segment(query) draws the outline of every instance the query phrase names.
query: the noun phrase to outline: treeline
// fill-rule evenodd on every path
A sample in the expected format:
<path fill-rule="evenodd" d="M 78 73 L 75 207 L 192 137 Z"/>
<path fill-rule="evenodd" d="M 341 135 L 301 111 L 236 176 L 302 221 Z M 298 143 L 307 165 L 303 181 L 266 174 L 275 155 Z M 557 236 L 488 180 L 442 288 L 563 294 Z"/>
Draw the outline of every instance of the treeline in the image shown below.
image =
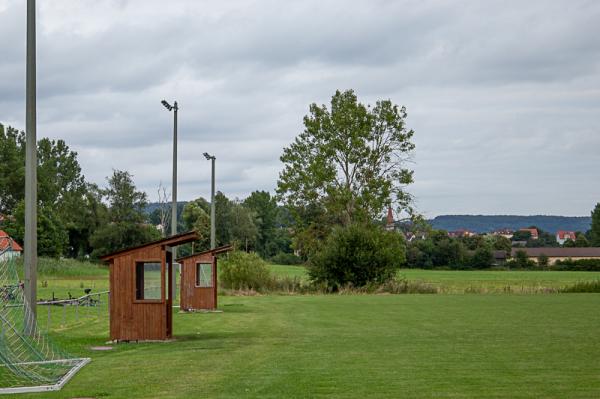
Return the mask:
<path fill-rule="evenodd" d="M 525 242 L 527 247 L 559 247 L 554 236 L 538 228 L 539 239 L 532 239 L 529 232 L 517 232 L 512 240 L 499 235 L 478 235 L 458 237 L 451 237 L 445 230 L 430 230 L 419 233 L 418 237 L 407 243 L 407 257 L 406 267 L 427 269 L 440 268 L 446 268 L 459 270 L 478 269 L 485 269 L 499 266 L 516 269 L 542 269 L 595 271 L 600 269 L 600 260 L 596 259 L 570 260 L 572 259 L 559 260 L 554 265 L 550 265 L 547 256 L 543 255 L 539 257 L 535 261 L 529 258 L 524 250 L 516 250 L 514 258 L 510 258 L 512 250 L 520 246 L 515 246 L 515 242 Z M 583 233 L 578 233 L 576 241 L 567 240 L 562 247 L 586 247 L 592 245 Z M 600 238 L 592 229 L 588 234 L 591 240 Z M 596 208 L 594 218 L 600 219 L 600 203 Z"/>
<path fill-rule="evenodd" d="M 263 259 L 267 259 L 280 264 L 295 264 L 300 263 L 301 259 L 293 254 L 291 232 L 293 221 L 289 213 L 284 207 L 278 206 L 275 198 L 265 191 L 255 191 L 243 200 L 235 199 L 231 200 L 221 192 L 217 192 L 215 196 L 216 246 L 231 244 L 236 248 L 248 252 L 257 252 Z M 181 255 L 210 248 L 210 202 L 200 197 L 185 204 L 181 213 L 180 230 L 196 230 L 202 238 L 193 245 L 187 245 L 179 250 Z M 151 221 L 158 222 L 163 211 L 160 206 L 150 214 Z"/>
<path fill-rule="evenodd" d="M 164 199 L 149 215 L 147 194 L 137 189 L 129 172 L 116 170 L 108 177 L 106 186 L 102 187 L 86 182 L 75 152 L 70 149 L 63 140 L 51 140 L 43 137 L 38 143 L 38 255 L 47 257 L 96 258 L 104 254 L 157 239 L 171 231 L 169 218 L 163 217 L 171 214 L 171 203 Z M 217 245 L 233 244 L 240 249 L 257 252 L 266 259 L 273 259 L 279 263 L 299 263 L 299 258 L 294 255 L 291 246 L 291 217 L 268 192 L 256 191 L 243 201 L 228 199 L 221 191 L 215 196 Z M 25 139 L 24 132 L 0 124 L 0 223 L 0 229 L 4 230 L 18 242 L 23 243 L 24 231 Z M 201 234 L 201 240 L 195 244 L 194 250 L 208 249 L 210 245 L 210 203 L 201 197 L 191 202 L 178 204 L 178 231 L 195 229 Z M 189 245 L 180 254 L 193 250 Z"/>
<path fill-rule="evenodd" d="M 440 230 L 432 230 L 422 239 L 415 240 L 407 244 L 407 267 L 428 269 L 444 267 L 455 269 L 483 269 L 495 266 L 494 251 L 503 251 L 510 254 L 512 242 L 504 236 L 480 235 L 469 237 L 449 237 L 446 231 Z"/>
<path fill-rule="evenodd" d="M 455 231 L 461 229 L 466 229 L 470 231 L 481 233 L 491 232 L 496 230 L 505 229 L 517 230 L 525 226 L 535 225 L 544 230 L 554 233 L 559 230 L 578 231 L 586 231 L 590 229 L 591 220 L 590 216 L 578 217 L 535 215 L 529 216 L 507 215 L 440 215 L 429 221 L 432 227 L 438 230 Z"/>
<path fill-rule="evenodd" d="M 38 252 L 39 256 L 59 257 L 63 256 L 76 258 L 93 257 L 121 248 L 133 245 L 159 237 L 160 233 L 149 223 L 143 210 L 147 203 L 146 194 L 137 190 L 130 173 L 117 170 L 108 178 L 106 188 L 85 181 L 75 152 L 71 150 L 63 140 L 51 140 L 43 137 L 38 143 L 38 165 L 37 169 L 38 187 Z M 1 218 L 0 227 L 19 242 L 23 243 L 24 229 L 25 146 L 25 133 L 0 124 L 0 212 Z"/>

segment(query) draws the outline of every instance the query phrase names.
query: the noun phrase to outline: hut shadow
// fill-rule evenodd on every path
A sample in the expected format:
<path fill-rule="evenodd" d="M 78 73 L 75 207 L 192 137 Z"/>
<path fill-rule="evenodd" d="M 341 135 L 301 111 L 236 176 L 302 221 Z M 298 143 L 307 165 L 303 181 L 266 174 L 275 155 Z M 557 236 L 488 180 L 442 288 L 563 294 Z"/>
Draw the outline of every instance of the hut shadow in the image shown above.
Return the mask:
<path fill-rule="evenodd" d="M 242 344 L 247 341 L 252 340 L 258 337 L 257 333 L 245 332 L 201 332 L 197 333 L 190 333 L 176 334 L 175 339 L 179 342 L 185 342 L 189 343 L 193 342 L 205 344 L 193 349 L 204 350 L 208 350 L 221 349 L 227 347 L 234 347 Z"/>
<path fill-rule="evenodd" d="M 235 314 L 254 313 L 251 307 L 247 307 L 243 304 L 228 304 L 219 306 L 218 310 L 214 311 L 195 310 L 189 311 L 184 311 L 175 307 L 174 312 L 181 315 L 189 315 L 206 316 L 224 314 Z"/>
<path fill-rule="evenodd" d="M 228 304 L 222 305 L 221 310 L 225 313 L 253 313 L 253 312 L 252 308 L 248 307 L 243 304 L 237 304 L 233 303 L 235 304 Z"/>

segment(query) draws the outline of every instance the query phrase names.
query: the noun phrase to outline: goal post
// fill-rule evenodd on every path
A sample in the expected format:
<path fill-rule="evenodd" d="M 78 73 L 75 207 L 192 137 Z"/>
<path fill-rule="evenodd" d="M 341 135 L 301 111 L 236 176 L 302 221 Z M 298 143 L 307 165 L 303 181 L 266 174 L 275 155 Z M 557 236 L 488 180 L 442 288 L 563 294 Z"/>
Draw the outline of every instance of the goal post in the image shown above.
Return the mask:
<path fill-rule="evenodd" d="M 38 328 L 34 315 L 24 293 L 24 285 L 19 279 L 14 259 L 1 259 L 0 264 L 0 394 L 6 394 L 60 390 L 90 359 L 75 357 L 62 350 L 52 342 L 50 338 Z"/>

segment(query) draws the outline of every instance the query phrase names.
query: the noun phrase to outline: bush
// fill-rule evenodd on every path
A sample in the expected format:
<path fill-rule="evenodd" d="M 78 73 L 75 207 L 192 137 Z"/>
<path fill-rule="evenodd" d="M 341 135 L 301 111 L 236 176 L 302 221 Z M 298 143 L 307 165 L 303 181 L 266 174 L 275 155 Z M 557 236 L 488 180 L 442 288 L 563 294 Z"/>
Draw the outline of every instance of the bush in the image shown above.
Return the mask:
<path fill-rule="evenodd" d="M 382 283 L 393 277 L 405 261 L 405 248 L 402 238 L 398 233 L 385 231 L 373 226 L 353 225 L 346 228 L 336 228 L 326 240 L 322 248 L 313 255 L 310 260 L 309 271 L 310 278 L 313 283 L 325 285 L 329 288 L 336 290 L 343 286 L 351 285 L 355 287 L 362 287 L 370 283 Z"/>
<path fill-rule="evenodd" d="M 416 281 L 410 281 L 404 278 L 399 279 L 397 278 L 393 278 L 385 282 L 380 286 L 376 292 L 380 293 L 401 294 L 434 294 L 438 293 L 438 289 L 434 286 L 422 282 Z"/>
<path fill-rule="evenodd" d="M 537 263 L 539 267 L 543 267 L 544 268 L 548 267 L 549 263 L 549 259 L 547 255 L 543 254 L 540 254 L 537 259 Z"/>
<path fill-rule="evenodd" d="M 493 252 L 488 248 L 484 247 L 480 247 L 475 250 L 473 254 L 469 257 L 468 262 L 469 266 L 475 269 L 484 269 L 489 268 L 493 265 L 494 261 Z"/>
<path fill-rule="evenodd" d="M 275 264 L 286 265 L 299 265 L 303 263 L 303 260 L 299 257 L 293 254 L 294 253 L 289 253 L 279 252 L 279 253 L 271 258 L 270 261 Z"/>
<path fill-rule="evenodd" d="M 536 267 L 538 265 L 534 261 L 529 259 L 527 253 L 522 250 L 516 251 L 514 259 L 510 260 L 511 261 L 506 262 L 506 266 L 512 269 L 531 269 Z"/>
<path fill-rule="evenodd" d="M 559 292 L 568 293 L 600 293 L 600 279 L 595 281 L 579 282 L 573 285 L 562 288 Z"/>
<path fill-rule="evenodd" d="M 574 271 L 600 271 L 600 259 L 579 259 L 577 260 L 569 259 L 555 261 L 555 264 L 550 267 L 552 270 L 556 270 L 567 271 L 565 270 Z"/>
<path fill-rule="evenodd" d="M 220 280 L 223 288 L 238 290 L 248 290 L 263 291 L 268 289 L 272 283 L 272 277 L 269 269 L 267 263 L 256 254 L 239 251 L 235 251 L 230 254 L 220 262 Z"/>

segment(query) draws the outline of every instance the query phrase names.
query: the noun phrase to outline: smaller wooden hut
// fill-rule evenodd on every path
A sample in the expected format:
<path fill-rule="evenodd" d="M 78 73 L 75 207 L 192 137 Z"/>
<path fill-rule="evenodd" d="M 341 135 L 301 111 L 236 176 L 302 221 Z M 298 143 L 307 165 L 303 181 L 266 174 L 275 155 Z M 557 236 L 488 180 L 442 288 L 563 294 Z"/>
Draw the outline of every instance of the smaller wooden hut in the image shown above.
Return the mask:
<path fill-rule="evenodd" d="M 230 251 L 232 247 L 228 245 L 177 259 L 181 266 L 180 309 L 184 311 L 203 310 L 215 310 L 217 307 L 217 292 L 218 288 L 217 279 L 217 254 L 224 253 Z"/>
<path fill-rule="evenodd" d="M 191 231 L 135 247 L 122 250 L 103 256 L 101 260 L 108 262 L 110 266 L 109 282 L 110 286 L 110 339 L 116 341 L 165 340 L 172 338 L 172 305 L 174 293 L 173 288 L 173 262 L 172 247 L 198 240 L 198 233 Z"/>

